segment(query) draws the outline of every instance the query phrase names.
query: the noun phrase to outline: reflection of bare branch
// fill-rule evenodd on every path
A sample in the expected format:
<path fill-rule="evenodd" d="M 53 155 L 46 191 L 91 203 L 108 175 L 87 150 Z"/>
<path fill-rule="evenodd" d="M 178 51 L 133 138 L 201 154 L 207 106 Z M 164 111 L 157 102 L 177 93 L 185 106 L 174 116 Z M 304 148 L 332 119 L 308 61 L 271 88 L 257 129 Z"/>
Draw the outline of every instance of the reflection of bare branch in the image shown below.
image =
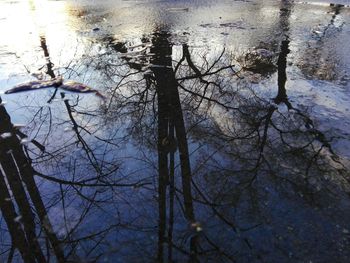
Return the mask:
<path fill-rule="evenodd" d="M 197 58 L 187 45 L 182 45 L 182 56 L 177 59 L 172 58 L 172 48 L 167 38 L 167 32 L 158 32 L 153 35 L 152 41 L 150 70 L 146 72 L 128 63 L 129 68 L 124 71 L 126 75 L 133 71 L 133 76 L 116 78 L 128 84 L 127 88 L 121 84 L 115 87 L 109 110 L 109 116 L 113 120 L 113 114 L 124 117 L 128 122 L 129 138 L 137 139 L 140 148 L 144 147 L 157 153 L 158 161 L 158 253 L 158 262 L 164 260 L 166 249 L 164 245 L 167 242 L 168 262 L 180 251 L 187 252 L 185 245 L 189 244 L 194 261 L 203 255 L 217 252 L 224 258 L 236 259 L 235 254 L 228 250 L 220 251 L 224 245 L 207 233 L 203 233 L 208 239 L 202 238 L 200 233 L 187 233 L 181 236 L 175 231 L 177 222 L 173 217 L 180 214 L 197 226 L 196 209 L 207 214 L 210 222 L 214 221 L 233 233 L 230 241 L 239 243 L 253 255 L 260 257 L 254 243 L 247 237 L 240 237 L 240 233 L 253 233 L 264 228 L 264 218 L 257 215 L 252 222 L 245 222 L 242 227 L 240 220 L 235 218 L 235 211 L 249 216 L 253 213 L 260 214 L 260 206 L 264 199 L 259 196 L 261 190 L 260 185 L 274 185 L 273 180 L 285 180 L 282 184 L 286 187 L 292 186 L 299 191 L 303 182 L 299 179 L 306 174 L 313 178 L 317 177 L 318 163 L 325 158 L 324 152 L 333 153 L 326 135 L 317 129 L 307 112 L 293 107 L 289 101 L 285 87 L 288 49 L 289 40 L 282 40 L 278 63 L 279 78 L 278 91 L 274 102 L 258 93 L 245 81 L 235 75 L 234 68 L 229 62 L 225 64 L 225 51 L 214 58 L 210 55 Z M 291 11 L 281 10 L 281 29 L 287 31 L 289 26 L 287 21 Z M 179 157 L 170 150 L 169 144 L 174 138 L 177 142 Z M 280 167 L 287 165 L 302 167 L 297 173 Z M 290 109 L 284 113 L 277 105 L 283 103 Z M 189 144 L 196 149 L 190 154 L 188 149 Z M 309 191 L 314 186 L 310 185 L 302 189 Z M 192 173 L 192 166 L 197 166 Z M 279 174 L 280 170 L 287 174 Z M 297 150 L 302 154 L 296 155 Z"/>
<path fill-rule="evenodd" d="M 102 172 L 98 164 L 96 157 L 94 153 L 89 147 L 87 143 L 86 143 L 84 139 L 81 135 L 79 129 L 80 127 L 75 120 L 72 114 L 71 106 L 69 104 L 68 99 L 64 100 L 64 101 L 69 117 L 73 125 L 73 130 L 74 130 L 78 140 L 81 144 L 90 162 L 95 169 L 98 174 L 100 175 Z M 64 98 L 64 93 L 61 93 L 61 97 Z"/>
<path fill-rule="evenodd" d="M 148 182 L 144 182 L 144 180 L 142 180 L 132 183 L 126 184 L 128 183 L 125 183 L 103 182 L 100 177 L 96 177 L 88 179 L 77 181 L 70 181 L 59 179 L 55 177 L 49 176 L 36 172 L 36 175 L 48 180 L 51 181 L 58 183 L 62 185 L 66 185 L 84 187 L 140 187 L 152 184 Z M 89 183 L 89 181 L 97 181 L 102 183 Z"/>

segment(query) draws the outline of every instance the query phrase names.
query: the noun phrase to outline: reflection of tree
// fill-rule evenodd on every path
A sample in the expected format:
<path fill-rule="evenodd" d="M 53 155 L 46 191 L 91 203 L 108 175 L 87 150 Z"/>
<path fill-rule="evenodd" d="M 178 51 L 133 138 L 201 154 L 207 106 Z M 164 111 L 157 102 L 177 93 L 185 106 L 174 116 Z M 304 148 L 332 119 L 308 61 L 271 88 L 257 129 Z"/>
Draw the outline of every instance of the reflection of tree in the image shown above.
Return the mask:
<path fill-rule="evenodd" d="M 167 182 L 170 178 L 170 209 L 173 210 L 174 188 L 174 154 L 176 141 L 178 145 L 181 170 L 182 189 L 184 198 L 185 217 L 191 223 L 195 223 L 191 189 L 191 170 L 189 156 L 188 146 L 184 121 L 177 85 L 171 59 L 172 49 L 167 38 L 168 34 L 162 32 L 154 35 L 152 51 L 155 55 L 151 62 L 158 66 L 151 68 L 155 79 L 158 104 L 158 154 L 159 176 L 159 215 L 160 219 L 159 234 L 159 248 L 158 257 L 159 261 L 163 261 L 163 250 L 162 248 L 165 237 L 166 205 L 166 188 Z M 192 237 L 190 243 L 191 261 L 196 261 L 196 237 Z M 172 222 L 169 231 L 169 241 L 172 242 Z M 169 251 L 169 260 L 172 261 L 172 249 L 170 242 Z M 170 152 L 170 170 L 168 167 L 168 155 Z M 174 129 L 176 133 L 176 139 L 174 137 Z"/>
<path fill-rule="evenodd" d="M 16 131 L 10 121 L 10 118 L 3 106 L 0 107 L 0 117 L 1 121 L 0 134 L 7 135 L 1 141 L 0 153 L 1 157 L 0 162 L 2 168 L 0 182 L 1 191 L 3 195 L 0 200 L 1 204 L 2 212 L 6 220 L 12 239 L 13 245 L 13 249 L 18 249 L 23 258 L 26 262 L 45 262 L 46 260 L 38 239 L 36 232 L 35 219 L 30 203 L 32 202 L 41 223 L 58 261 L 64 263 L 64 255 L 60 247 L 59 241 L 53 231 L 52 226 L 47 216 L 46 210 L 36 184 L 31 166 L 23 150 L 19 138 L 17 138 Z M 20 223 L 20 221 L 23 225 L 23 229 Z M 14 202 L 12 199 L 13 194 Z"/>
<path fill-rule="evenodd" d="M 344 6 L 340 4 L 330 4 L 330 12 L 332 15 L 328 24 L 326 25 L 319 25 L 312 31 L 311 40 L 307 43 L 307 47 L 303 53 L 298 64 L 298 66 L 305 75 L 306 77 L 332 81 L 341 76 L 341 71 L 339 67 L 339 58 L 335 52 L 335 40 L 342 30 L 344 24 L 337 21 Z"/>
<path fill-rule="evenodd" d="M 256 241 L 246 237 L 238 237 L 238 233 L 253 233 L 264 224 L 264 217 L 251 216 L 252 210 L 256 212 L 262 209 L 264 186 L 271 186 L 287 196 L 299 192 L 303 201 L 315 206 L 321 206 L 324 199 L 333 200 L 330 193 L 336 192 L 344 180 L 344 168 L 331 148 L 330 141 L 327 136 L 317 129 L 311 117 L 304 111 L 295 107 L 289 102 L 285 86 L 287 78 L 286 72 L 287 56 L 289 52 L 288 25 L 290 10 L 288 6 L 281 9 L 281 30 L 285 30 L 278 59 L 278 91 L 273 102 L 256 93 L 249 84 L 236 76 L 232 66 L 223 52 L 216 57 L 211 54 L 196 56 L 195 50 L 185 44 L 180 47 L 181 51 L 175 62 L 174 48 L 169 44 L 167 32 L 154 33 L 149 54 L 145 51 L 136 58 L 151 56 L 150 65 L 145 64 L 134 67 L 132 58 L 128 58 L 123 75 L 114 87 L 108 115 L 113 117 L 113 112 L 119 112 L 131 117 L 130 130 L 131 134 L 138 142 L 150 147 L 156 146 L 148 138 L 154 138 L 154 132 L 159 131 L 157 136 L 159 181 L 159 236 L 158 259 L 163 258 L 164 253 L 162 244 L 167 241 L 172 243 L 177 252 L 182 250 L 177 235 L 171 233 L 179 222 L 169 219 L 168 227 L 169 233 L 166 237 L 166 218 L 178 213 L 178 206 L 169 194 L 170 212 L 166 214 L 166 183 L 170 180 L 170 194 L 172 192 L 174 166 L 177 167 L 173 152 L 172 143 L 177 141 L 179 149 L 182 183 L 186 181 L 186 160 L 180 158 L 188 155 L 193 169 L 188 169 L 191 180 L 189 195 L 193 201 L 191 206 L 196 215 L 195 226 L 202 218 L 196 214 L 207 211 L 207 217 L 214 221 L 220 221 L 230 234 L 215 238 L 209 229 L 197 236 L 197 255 L 208 257 L 215 254 L 226 260 L 232 260 L 236 257 L 230 248 L 225 245 L 228 241 L 236 244 L 235 249 L 251 253 L 256 257 L 260 257 L 256 249 Z M 183 193 L 185 201 L 184 214 L 191 221 L 195 219 L 186 215 L 186 184 L 179 188 L 175 177 L 175 193 Z M 181 151 L 181 137 L 187 146 L 190 140 L 192 147 L 199 147 L 192 153 L 187 153 L 187 147 Z M 128 53 L 128 44 L 118 43 L 118 50 L 125 58 Z M 237 215 L 246 221 L 234 220 Z M 156 126 L 153 115 L 159 120 Z M 286 105 L 289 110 L 284 110 L 282 104 Z"/>
<path fill-rule="evenodd" d="M 14 131 L 21 139 L 28 133 L 32 139 L 25 148 L 14 135 L 0 142 L 16 138 L 16 143 L 11 143 L 12 155 L 31 168 L 26 173 L 32 179 L 34 174 L 38 177 L 37 183 L 19 178 L 21 184 L 10 185 L 8 177 L 16 168 L 1 168 L 0 187 L 1 210 L 15 247 L 29 263 L 43 257 L 52 249 L 44 247 L 37 230 L 49 228 L 48 221 L 38 223 L 36 217 L 50 218 L 59 247 L 67 260 L 75 261 L 88 260 L 103 261 L 117 257 L 132 262 L 137 260 L 166 262 L 183 261 L 242 262 L 269 261 L 268 251 L 287 261 L 290 255 L 283 250 L 291 248 L 270 233 L 286 227 L 287 216 L 270 213 L 278 206 L 293 204 L 305 210 L 324 207 L 331 203 L 337 205 L 336 197 L 345 198 L 341 184 L 348 186 L 346 169 L 332 150 L 330 138 L 320 131 L 305 110 L 299 109 L 288 100 L 286 87 L 287 75 L 286 71 L 289 46 L 288 34 L 290 7 L 281 5 L 280 27 L 283 35 L 278 60 L 278 89 L 272 101 L 255 90 L 246 79 L 237 76 L 227 50 L 217 54 L 211 51 L 201 52 L 187 44 L 172 46 L 168 32 L 157 32 L 140 40 L 138 47 L 106 39 L 110 51 L 91 61 L 91 67 L 95 67 L 114 86 L 110 94 L 110 100 L 102 111 L 86 104 L 88 97 L 75 97 L 61 93 L 61 101 L 40 107 L 37 112 L 27 111 L 32 118 L 23 132 Z M 63 217 L 55 225 L 49 211 L 59 211 Z M 10 123 L 7 113 L 1 116 L 1 129 Z M 46 234 L 53 249 L 55 241 Z M 24 213 L 23 221 L 13 220 Z M 46 186 L 38 189 L 39 182 Z M 294 251 L 304 248 L 293 246 Z M 120 59 L 114 52 L 120 52 Z M 6 128 L 0 134 L 12 129 Z M 260 249 L 266 244 L 267 250 Z"/>
<path fill-rule="evenodd" d="M 53 70 L 53 66 L 54 66 L 52 62 L 51 61 L 50 56 L 46 42 L 46 38 L 45 36 L 41 36 L 40 39 L 41 48 L 43 49 L 44 54 L 46 61 L 47 59 L 47 63 L 46 65 L 47 69 L 46 74 L 48 74 L 51 78 L 55 78 L 56 76 Z"/>
<path fill-rule="evenodd" d="M 59 119 L 54 110 L 50 110 L 49 120 L 45 114 L 45 110 L 41 107 L 38 111 L 33 113 L 34 118 L 26 128 L 31 138 L 35 133 L 38 138 L 28 140 L 25 134 L 11 124 L 10 119 L 3 106 L 1 106 L 1 123 L 0 127 L 1 159 L 1 211 L 6 221 L 14 247 L 8 257 L 12 258 L 15 248 L 19 251 L 25 262 L 45 262 L 50 260 L 52 250 L 58 262 L 75 261 L 87 257 L 96 260 L 104 254 L 99 252 L 106 247 L 106 240 L 110 239 L 120 228 L 132 229 L 137 227 L 131 223 L 122 219 L 123 215 L 112 217 L 106 211 L 115 206 L 113 200 L 115 195 L 119 195 L 117 189 L 138 189 L 151 184 L 147 178 L 129 178 L 125 175 L 118 175 L 119 162 L 116 158 L 118 145 L 113 134 L 108 138 L 98 134 L 87 124 L 82 120 L 95 118 L 95 114 L 79 110 L 78 105 L 70 102 L 62 92 L 63 103 L 60 112 L 66 112 L 63 121 Z M 99 212 L 108 215 L 103 223 L 91 225 L 89 223 L 100 216 Z M 58 128 L 63 125 L 72 127 L 64 132 L 67 134 L 59 139 L 59 144 L 56 136 L 64 131 Z M 38 183 L 33 180 L 36 175 L 39 182 L 51 190 L 48 194 L 43 186 L 39 189 Z M 37 233 L 41 229 L 45 231 L 46 237 Z M 44 141 L 46 145 L 41 145 L 38 141 Z M 46 238 L 48 244 L 43 244 Z M 24 138 L 22 145 L 20 138 Z M 84 247 L 84 254 L 80 251 Z M 53 227 L 50 220 L 54 221 Z M 16 202 L 10 200 L 14 198 Z"/>

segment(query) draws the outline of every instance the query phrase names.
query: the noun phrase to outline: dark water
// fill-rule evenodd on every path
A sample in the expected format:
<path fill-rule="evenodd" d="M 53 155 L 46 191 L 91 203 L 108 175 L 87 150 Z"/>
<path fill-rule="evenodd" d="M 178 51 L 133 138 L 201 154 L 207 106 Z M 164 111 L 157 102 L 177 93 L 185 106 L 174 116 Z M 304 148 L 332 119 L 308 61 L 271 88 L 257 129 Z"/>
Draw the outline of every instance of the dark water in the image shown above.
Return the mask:
<path fill-rule="evenodd" d="M 349 10 L 346 6 L 288 1 L 102 1 L 33 1 L 1 1 L 0 6 L 0 90 L 4 92 L 17 84 L 30 81 L 45 81 L 62 76 L 64 80 L 75 80 L 90 86 L 102 95 L 68 92 L 56 87 L 17 93 L 0 95 L 0 262 L 350 262 L 350 172 L 349 46 Z"/>

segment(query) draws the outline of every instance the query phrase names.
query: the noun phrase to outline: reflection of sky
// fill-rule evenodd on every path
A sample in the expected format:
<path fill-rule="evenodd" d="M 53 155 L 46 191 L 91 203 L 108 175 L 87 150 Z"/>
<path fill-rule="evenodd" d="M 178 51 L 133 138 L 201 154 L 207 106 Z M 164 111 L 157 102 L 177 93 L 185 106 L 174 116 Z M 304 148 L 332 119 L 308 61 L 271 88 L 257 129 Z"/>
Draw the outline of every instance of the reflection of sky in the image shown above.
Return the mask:
<path fill-rule="evenodd" d="M 35 0 L 12 3 L 2 3 L 0 13 L 0 34 L 3 36 L 0 41 L 0 54 L 2 62 L 0 70 L 2 90 L 8 81 L 13 84 L 9 76 L 17 71 L 25 75 L 26 71 L 24 65 L 31 71 L 45 63 L 39 44 L 39 36 L 42 35 L 46 37 L 51 57 L 56 66 L 63 66 L 68 64 L 70 59 L 79 55 L 84 41 L 109 35 L 118 40 L 130 40 L 150 34 L 159 29 L 168 30 L 173 33 L 172 41 L 176 43 L 188 42 L 192 46 L 211 48 L 231 47 L 235 51 L 243 50 L 258 45 L 261 40 L 267 42 L 281 34 L 278 24 L 280 4 L 272 1 L 256 2 L 224 1 L 217 2 L 211 1 L 103 1 L 78 1 L 74 2 Z M 306 16 L 301 13 L 307 7 L 296 8 L 296 13 L 292 15 L 291 21 L 302 28 L 301 21 L 310 23 L 310 17 L 318 23 L 323 16 L 325 10 L 319 9 L 318 13 L 313 12 Z M 100 30 L 93 31 L 94 27 Z"/>
<path fill-rule="evenodd" d="M 77 4 L 74 8 L 80 9 L 82 13 L 87 13 L 84 17 L 86 23 L 92 27 L 98 24 L 105 33 L 113 35 L 118 40 L 130 39 L 150 34 L 157 30 L 168 30 L 178 36 L 182 40 L 187 40 L 194 45 L 221 45 L 243 43 L 248 44 L 248 41 L 255 37 L 262 36 L 261 28 L 269 30 L 275 22 L 279 9 L 277 5 L 266 5 L 258 3 L 256 4 L 227 1 L 213 2 L 215 1 L 180 1 L 172 2 L 168 1 L 158 2 L 160 1 L 132 2 L 128 4 L 123 3 L 122 6 L 117 5 L 112 1 L 105 1 L 102 5 L 93 3 L 89 4 Z M 100 20 L 95 17 L 100 15 Z M 182 35 L 186 32 L 186 38 Z M 256 27 L 260 27 L 258 32 Z M 95 22 L 102 21 L 101 23 Z"/>

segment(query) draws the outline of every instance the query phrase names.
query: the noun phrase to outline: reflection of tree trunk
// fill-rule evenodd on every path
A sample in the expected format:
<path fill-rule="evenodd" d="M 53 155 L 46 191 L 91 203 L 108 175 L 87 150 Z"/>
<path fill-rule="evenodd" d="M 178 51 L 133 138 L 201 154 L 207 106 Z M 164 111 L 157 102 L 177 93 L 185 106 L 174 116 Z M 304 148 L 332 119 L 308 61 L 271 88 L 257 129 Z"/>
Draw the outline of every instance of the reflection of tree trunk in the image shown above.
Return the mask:
<path fill-rule="evenodd" d="M 41 48 L 43 49 L 45 57 L 47 61 L 46 67 L 47 65 L 47 69 L 46 73 L 52 78 L 54 78 L 56 77 L 54 72 L 53 69 L 53 63 L 51 62 L 49 53 L 48 48 L 46 43 L 46 39 L 45 36 L 40 36 L 40 38 Z"/>
<path fill-rule="evenodd" d="M 153 71 L 157 80 L 158 114 L 158 158 L 159 180 L 158 193 L 159 197 L 159 212 L 158 253 L 158 258 L 159 262 L 163 262 L 163 245 L 165 241 L 166 219 L 166 186 L 168 179 L 168 156 L 165 143 L 168 137 L 169 115 L 169 91 L 168 87 L 169 85 L 168 81 L 170 78 L 168 69 L 164 68 L 168 65 L 167 60 L 169 59 L 165 57 L 165 54 L 169 54 L 169 50 L 164 50 L 163 43 L 159 42 L 159 38 L 155 38 L 154 44 L 156 51 L 156 57 L 154 63 L 164 66 L 163 68 L 154 68 Z"/>
<path fill-rule="evenodd" d="M 33 170 L 26 156 L 23 151 L 20 141 L 16 136 L 16 133 L 9 116 L 4 107 L 0 106 L 0 134 L 6 133 L 12 135 L 0 141 L 0 163 L 2 168 L 3 176 L 6 176 L 7 182 L 17 204 L 23 222 L 25 235 L 30 248 L 33 252 L 38 262 L 46 262 L 45 258 L 38 242 L 35 230 L 34 214 L 32 212 L 29 199 L 26 192 L 27 191 L 38 215 L 47 236 L 50 241 L 57 258 L 59 262 L 64 262 L 64 256 L 63 252 L 60 248 L 58 239 L 54 233 L 51 225 L 48 219 L 47 213 L 34 179 Z M 20 250 L 20 249 L 16 243 L 16 247 Z"/>
<path fill-rule="evenodd" d="M 41 47 L 43 50 L 45 58 L 47 61 L 46 65 L 47 69 L 46 73 L 53 79 L 57 77 L 56 76 L 53 70 L 53 68 L 54 64 L 51 61 L 49 52 L 46 41 L 46 37 L 44 36 L 40 36 L 40 39 Z M 57 85 L 53 94 L 47 102 L 49 103 L 53 102 L 52 101 L 56 96 L 58 89 Z"/>
<path fill-rule="evenodd" d="M 290 51 L 289 49 L 289 45 L 290 41 L 288 40 L 283 40 L 281 46 L 281 50 L 279 55 L 277 65 L 278 63 L 278 93 L 275 99 L 274 100 L 276 104 L 285 103 L 290 110 L 292 107 L 288 99 L 285 86 L 287 79 L 286 69 L 287 67 L 287 57 Z"/>
<path fill-rule="evenodd" d="M 174 208 L 175 186 L 175 180 L 174 176 L 175 170 L 175 154 L 174 152 L 170 152 L 169 173 L 169 216 L 168 237 L 168 262 L 172 262 L 172 251 L 173 235 L 174 215 Z M 169 124 L 169 135 L 170 139 L 175 137 L 174 130 L 174 124 L 172 119 Z"/>
<path fill-rule="evenodd" d="M 290 25 L 289 18 L 290 20 L 291 11 L 293 4 L 292 2 L 287 0 L 288 1 L 281 1 L 280 16 L 279 26 L 282 32 L 283 37 L 287 39 L 281 41 L 280 53 L 277 61 L 278 69 L 278 93 L 274 101 L 276 104 L 285 103 L 290 110 L 292 106 L 288 100 L 288 98 L 285 85 L 287 80 L 286 67 L 287 69 L 287 57 L 290 52 L 289 47 L 289 42 L 290 44 L 288 33 L 289 33 Z"/>
<path fill-rule="evenodd" d="M 151 51 L 155 55 L 152 61 L 156 66 L 152 68 L 156 81 L 156 89 L 158 97 L 158 126 L 159 178 L 159 215 L 160 221 L 159 238 L 159 242 L 163 241 L 165 233 L 166 205 L 166 184 L 169 180 L 168 157 L 169 150 L 165 142 L 172 144 L 175 140 L 172 129 L 175 128 L 178 145 L 182 178 L 182 188 L 184 197 L 185 211 L 185 217 L 190 222 L 194 222 L 195 220 L 191 190 L 191 172 L 187 139 L 182 110 L 174 72 L 172 68 L 172 62 L 171 58 L 172 52 L 172 48 L 169 43 L 167 33 L 157 33 L 153 39 L 153 47 Z M 192 237 L 190 242 L 191 244 L 191 260 L 196 262 L 196 237 Z M 170 191 L 173 195 L 174 188 L 173 173 L 171 168 L 170 179 L 171 187 Z M 158 258 L 162 260 L 162 244 L 160 243 L 158 254 Z M 170 229 L 168 239 L 172 234 L 172 221 L 170 221 Z M 173 158 L 171 154 L 170 161 L 170 167 L 173 167 Z M 169 251 L 168 258 L 171 257 L 171 251 Z M 169 131 L 169 122 L 171 124 Z"/>
<path fill-rule="evenodd" d="M 340 13 L 340 12 L 344 6 L 345 5 L 337 4 L 330 4 L 331 10 L 333 13 L 330 23 L 325 27 L 325 29 L 320 37 L 320 40 L 318 41 L 322 41 L 324 37 L 325 37 L 328 30 L 331 26 L 333 26 L 337 17 Z"/>
<path fill-rule="evenodd" d="M 64 262 L 64 254 L 60 247 L 59 241 L 53 230 L 51 223 L 49 220 L 45 206 L 40 195 L 40 193 L 34 180 L 33 175 L 32 169 L 30 165 L 24 155 L 23 151 L 20 151 L 18 157 L 20 158 L 22 165 L 19 165 L 20 172 L 25 183 L 30 196 L 39 217 L 39 219 L 52 246 L 56 256 L 59 262 Z"/>
<path fill-rule="evenodd" d="M 165 98 L 166 94 L 162 91 L 158 89 L 158 158 L 159 180 L 158 190 L 159 206 L 159 224 L 158 243 L 159 241 L 158 250 L 158 258 L 161 263 L 163 260 L 163 244 L 165 240 L 166 216 L 166 186 L 168 178 L 168 159 L 167 154 L 162 143 L 167 138 L 168 128 L 168 118 L 167 114 L 168 110 L 167 99 Z"/>
<path fill-rule="evenodd" d="M 46 262 L 37 239 L 35 231 L 34 214 L 32 213 L 30 204 L 22 182 L 22 178 L 18 172 L 22 165 L 16 160 L 16 150 L 12 148 L 13 144 L 12 143 L 17 139 L 15 136 L 10 119 L 5 110 L 4 107 L 1 107 L 0 117 L 1 121 L 0 134 L 8 134 L 9 137 L 5 138 L 0 141 L 0 161 L 3 172 L 3 176 L 6 176 L 7 181 L 13 195 L 18 206 L 19 212 L 22 217 L 18 217 L 23 223 L 24 229 L 29 246 L 35 255 L 36 259 L 41 262 Z"/>
<path fill-rule="evenodd" d="M 14 204 L 12 202 L 5 180 L 4 181 L 5 176 L 0 168 L 0 209 L 3 217 L 8 227 L 9 232 L 11 236 L 13 245 L 18 249 L 25 263 L 26 262 L 35 262 L 35 260 L 26 239 L 24 232 L 21 227 L 20 223 L 18 221 L 18 214 L 16 213 Z"/>

